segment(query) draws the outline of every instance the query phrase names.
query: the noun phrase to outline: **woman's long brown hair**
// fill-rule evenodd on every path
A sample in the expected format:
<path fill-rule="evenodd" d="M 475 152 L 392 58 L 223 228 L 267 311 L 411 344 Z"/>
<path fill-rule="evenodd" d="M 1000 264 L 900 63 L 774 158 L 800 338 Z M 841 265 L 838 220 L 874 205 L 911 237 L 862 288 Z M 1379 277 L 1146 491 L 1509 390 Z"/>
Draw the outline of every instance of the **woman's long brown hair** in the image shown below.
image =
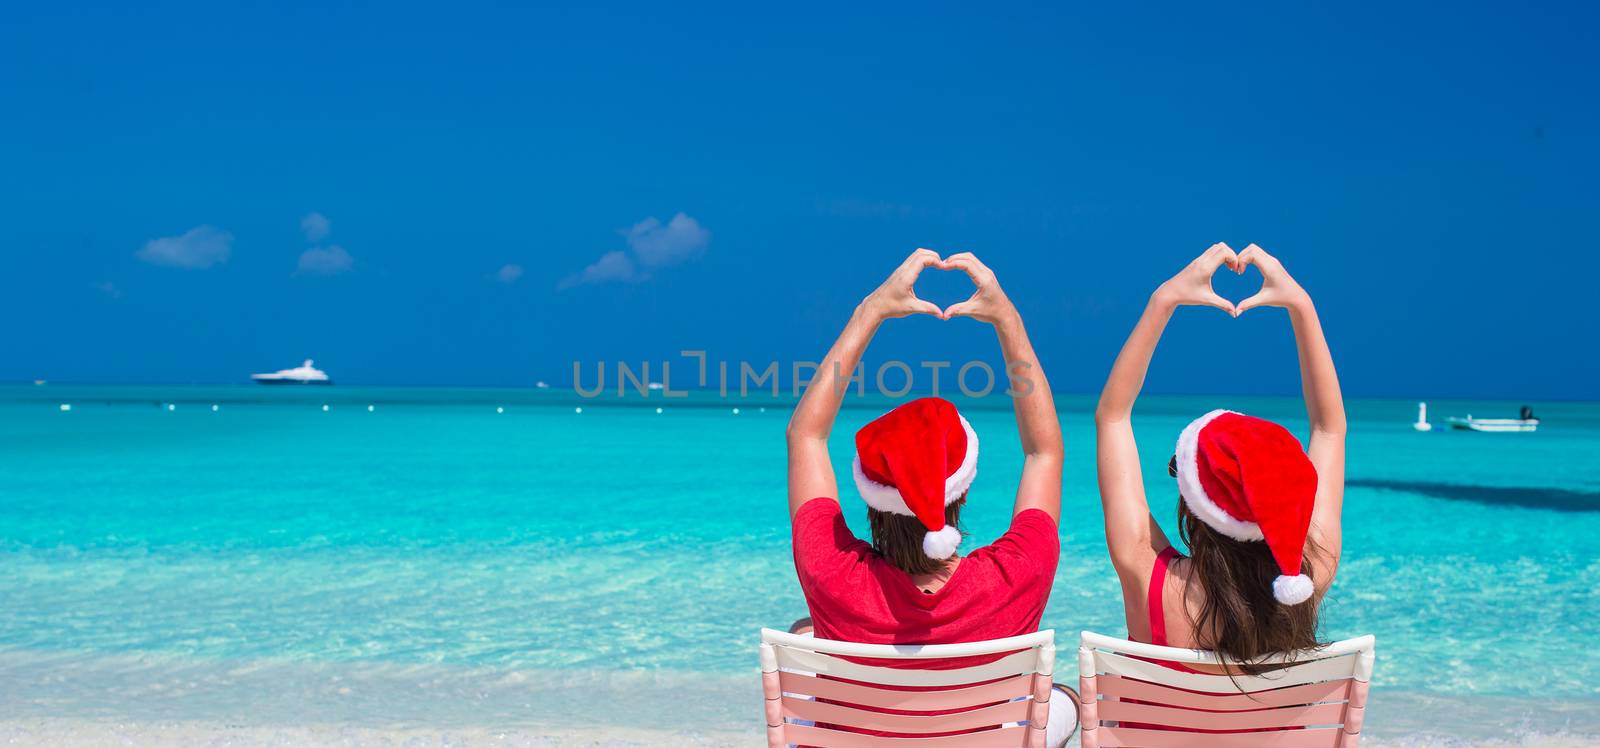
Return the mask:
<path fill-rule="evenodd" d="M 1297 605 L 1284 605 L 1274 598 L 1272 584 L 1280 572 L 1266 543 L 1239 541 L 1215 531 L 1189 510 L 1179 498 L 1179 535 L 1190 550 L 1191 578 L 1204 594 L 1197 612 L 1190 616 L 1198 644 L 1240 664 L 1237 669 L 1247 675 L 1257 675 L 1280 666 L 1262 665 L 1259 661 L 1267 656 L 1320 646 L 1317 636 L 1319 600 L 1317 596 Z M 1301 562 L 1305 574 L 1316 577 L 1308 554 Z"/>

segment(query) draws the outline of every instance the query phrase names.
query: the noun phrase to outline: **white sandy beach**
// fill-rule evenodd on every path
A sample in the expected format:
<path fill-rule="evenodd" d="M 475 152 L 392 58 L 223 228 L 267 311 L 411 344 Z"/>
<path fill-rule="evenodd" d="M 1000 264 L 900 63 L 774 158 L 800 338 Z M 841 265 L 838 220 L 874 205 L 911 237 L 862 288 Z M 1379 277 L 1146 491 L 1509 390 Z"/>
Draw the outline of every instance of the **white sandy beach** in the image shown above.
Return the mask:
<path fill-rule="evenodd" d="M 663 671 L 509 670 L 414 664 L 326 663 L 174 657 L 0 652 L 0 705 L 0 746 L 375 746 L 758 746 L 764 741 L 757 674 Z M 1442 696 L 1380 687 L 1374 694 L 1364 745 L 1379 748 L 1479 748 L 1600 746 L 1600 710 L 1591 699 L 1544 701 L 1497 696 Z"/>
<path fill-rule="evenodd" d="M 107 722 L 39 719 L 35 720 L 0 721 L 0 746 L 160 746 L 174 748 L 199 748 L 288 746 L 360 748 L 390 748 L 476 746 L 532 746 L 540 748 L 575 748 L 581 746 L 614 746 L 621 748 L 653 746 L 752 746 L 762 743 L 762 732 L 659 730 L 613 727 L 498 730 L 482 729 L 433 730 L 322 726 L 290 727 L 251 727 L 205 722 Z"/>
<path fill-rule="evenodd" d="M 247 748 L 275 746 L 303 746 L 315 748 L 383 748 L 497 746 L 532 746 L 537 748 L 700 746 L 715 748 L 763 745 L 764 735 L 758 730 L 680 730 L 609 727 L 496 730 L 486 729 L 429 730 L 323 726 L 287 727 L 253 727 L 203 722 L 114 722 L 40 719 L 0 721 L 0 744 L 8 746 L 159 746 L 171 748 Z M 1586 748 L 1596 745 L 1595 735 L 1529 733 L 1524 735 L 1472 738 L 1431 733 L 1394 735 L 1392 730 L 1379 730 L 1362 744 L 1370 748 Z M 1076 737 L 1068 745 L 1077 746 Z"/>

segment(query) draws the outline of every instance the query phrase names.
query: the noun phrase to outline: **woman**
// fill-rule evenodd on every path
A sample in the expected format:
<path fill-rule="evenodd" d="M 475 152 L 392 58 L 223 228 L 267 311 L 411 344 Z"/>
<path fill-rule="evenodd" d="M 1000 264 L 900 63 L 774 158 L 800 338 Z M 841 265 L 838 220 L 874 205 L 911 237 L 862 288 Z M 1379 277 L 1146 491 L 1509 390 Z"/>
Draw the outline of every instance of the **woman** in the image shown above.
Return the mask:
<path fill-rule="evenodd" d="M 1225 244 L 1216 244 L 1157 290 L 1115 362 L 1096 411 L 1098 466 L 1108 548 L 1122 586 L 1126 619 L 1131 639 L 1159 645 L 1212 650 L 1240 664 L 1237 671 L 1255 675 L 1266 668 L 1255 664 L 1268 655 L 1316 646 L 1318 603 L 1334 580 L 1340 554 L 1346 420 L 1334 365 L 1310 297 L 1276 259 L 1254 244 L 1237 254 Z M 1180 556 L 1151 515 L 1146 499 L 1130 416 L 1157 342 L 1177 306 L 1208 304 L 1236 316 L 1258 306 L 1286 308 L 1296 337 L 1311 436 L 1305 451 L 1288 431 L 1270 422 L 1220 410 L 1208 414 L 1185 428 L 1168 472 L 1178 479 L 1180 535 L 1192 555 Z M 1211 278 L 1223 265 L 1239 274 L 1253 264 L 1264 277 L 1263 290 L 1235 306 L 1212 291 Z"/>
<path fill-rule="evenodd" d="M 952 643 L 985 640 L 1037 632 L 1060 554 L 1057 533 L 1063 456 L 1061 435 L 1051 392 L 1017 312 L 989 269 L 969 252 L 945 258 L 921 248 L 906 259 L 881 286 L 861 302 L 797 406 L 788 428 L 788 489 L 796 569 L 811 615 L 793 629 L 830 639 L 868 643 Z M 977 435 L 949 402 L 931 397 L 908 402 L 866 426 L 856 435 L 855 479 L 868 507 L 872 544 L 856 539 L 844 522 L 827 442 L 851 374 L 881 322 L 914 314 L 928 314 L 945 320 L 964 315 L 995 326 L 1006 362 L 1025 461 L 1008 532 L 992 544 L 962 556 L 956 552 L 962 537 L 957 523 L 977 468 Z M 916 296 L 912 288 L 921 271 L 929 267 L 967 272 L 977 287 L 972 298 L 943 310 Z M 1075 709 L 1066 698 L 1053 700 L 1049 725 L 1062 743 L 1076 722 Z M 975 664 L 967 661 L 946 661 L 944 668 Z"/>

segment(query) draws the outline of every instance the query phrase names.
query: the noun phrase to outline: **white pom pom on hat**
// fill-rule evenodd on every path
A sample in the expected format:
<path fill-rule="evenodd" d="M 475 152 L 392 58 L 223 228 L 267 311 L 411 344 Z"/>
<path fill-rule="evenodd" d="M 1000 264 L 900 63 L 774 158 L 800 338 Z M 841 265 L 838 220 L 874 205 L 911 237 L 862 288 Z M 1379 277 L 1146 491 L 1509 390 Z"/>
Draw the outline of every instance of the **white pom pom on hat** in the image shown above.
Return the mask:
<path fill-rule="evenodd" d="M 938 560 L 947 559 L 954 555 L 962 540 L 962 536 L 959 530 L 952 526 L 946 525 L 943 529 L 927 532 L 923 541 L 923 552 L 931 558 Z"/>
<path fill-rule="evenodd" d="M 1274 597 L 1281 603 L 1285 605 L 1296 605 L 1305 601 L 1311 597 L 1314 591 L 1314 586 L 1311 579 L 1306 574 L 1299 574 L 1291 576 L 1280 575 L 1272 582 Z"/>

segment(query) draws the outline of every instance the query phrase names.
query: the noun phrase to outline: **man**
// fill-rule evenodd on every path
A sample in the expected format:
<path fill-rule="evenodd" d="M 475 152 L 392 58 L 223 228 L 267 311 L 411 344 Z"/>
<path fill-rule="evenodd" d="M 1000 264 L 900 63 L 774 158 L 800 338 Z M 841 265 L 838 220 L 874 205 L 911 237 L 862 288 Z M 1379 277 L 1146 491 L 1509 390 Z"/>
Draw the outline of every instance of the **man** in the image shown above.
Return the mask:
<path fill-rule="evenodd" d="M 1038 631 L 1059 556 L 1058 522 L 1063 454 L 1061 433 L 1050 389 L 1019 316 L 989 268 L 968 252 L 945 258 L 921 248 L 905 260 L 881 286 L 863 300 L 821 364 L 818 377 L 799 402 L 788 426 L 788 486 L 796 569 L 811 615 L 793 629 L 829 639 L 869 643 L 931 644 L 988 640 Z M 826 443 L 846 390 L 839 378 L 853 374 L 867 345 L 885 320 L 926 313 L 947 320 L 964 315 L 994 326 L 1001 344 L 1025 460 L 1009 531 L 990 545 L 960 556 L 959 517 L 976 474 L 978 435 L 951 403 L 933 397 L 901 405 L 857 433 L 854 477 L 868 508 L 872 544 L 854 538 L 844 520 Z M 930 267 L 967 272 L 977 287 L 972 298 L 943 310 L 915 295 L 913 285 L 922 271 Z M 1063 744 L 1077 723 L 1071 690 L 1058 686 L 1067 698 L 1051 699 L 1050 744 Z M 976 665 L 976 661 L 946 662 L 945 667 Z"/>

